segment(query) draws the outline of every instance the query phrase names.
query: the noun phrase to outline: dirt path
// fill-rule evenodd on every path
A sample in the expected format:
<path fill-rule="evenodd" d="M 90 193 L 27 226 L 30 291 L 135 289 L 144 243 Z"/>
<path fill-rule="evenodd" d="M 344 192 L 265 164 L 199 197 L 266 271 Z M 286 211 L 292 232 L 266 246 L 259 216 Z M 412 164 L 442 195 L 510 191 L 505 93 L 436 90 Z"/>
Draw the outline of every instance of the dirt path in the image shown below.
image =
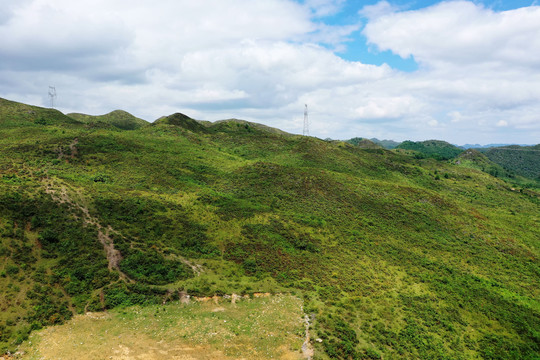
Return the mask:
<path fill-rule="evenodd" d="M 302 353 L 305 359 L 311 360 L 314 355 L 314 350 L 311 344 L 310 339 L 309 326 L 310 328 L 310 320 L 308 315 L 307 314 L 304 316 L 305 330 L 305 339 L 302 345 Z"/>
<path fill-rule="evenodd" d="M 120 270 L 119 264 L 122 259 L 122 255 L 114 246 L 114 242 L 110 235 L 113 233 L 118 233 L 109 226 L 106 228 L 99 223 L 98 219 L 90 215 L 88 208 L 80 201 L 73 200 L 75 196 L 69 196 L 67 187 L 61 184 L 56 186 L 50 177 L 44 180 L 45 186 L 45 192 L 51 196 L 54 201 L 60 204 L 67 204 L 73 212 L 73 215 L 78 218 L 81 217 L 85 226 L 95 226 L 98 232 L 98 239 L 105 251 L 108 262 L 108 266 L 109 270 L 118 272 L 122 280 L 134 283 L 134 280 L 130 279 L 125 273 Z M 74 195 L 78 195 L 75 191 Z"/>
<path fill-rule="evenodd" d="M 77 145 L 79 141 L 78 138 L 75 138 L 69 146 L 70 151 L 70 155 L 69 158 L 73 160 L 74 159 L 75 159 L 78 153 Z M 60 160 L 64 159 L 64 157 L 67 162 L 69 162 L 69 160 L 64 152 L 62 147 L 61 146 L 56 149 L 56 151 L 58 154 L 57 159 Z"/>
<path fill-rule="evenodd" d="M 78 153 L 78 151 L 76 145 L 77 145 L 79 141 L 78 138 L 75 138 L 72 143 L 71 143 L 69 147 L 70 147 L 71 159 L 75 159 Z"/>
<path fill-rule="evenodd" d="M 200 276 L 203 271 L 204 273 L 204 269 L 202 265 L 194 263 L 178 255 L 174 255 L 173 258 L 177 260 L 190 267 L 195 275 L 198 276 Z"/>

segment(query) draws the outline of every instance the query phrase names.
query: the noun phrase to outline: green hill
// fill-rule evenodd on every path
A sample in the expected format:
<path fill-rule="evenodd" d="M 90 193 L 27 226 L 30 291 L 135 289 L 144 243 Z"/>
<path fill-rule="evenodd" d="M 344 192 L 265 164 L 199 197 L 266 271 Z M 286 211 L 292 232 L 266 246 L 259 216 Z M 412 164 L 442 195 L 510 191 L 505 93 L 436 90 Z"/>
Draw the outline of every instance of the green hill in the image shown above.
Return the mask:
<path fill-rule="evenodd" d="M 36 125 L 31 118 L 19 126 L 11 120 L 19 108 L 3 108 L 0 120 L 0 278 L 0 351 L 15 351 L 18 345 L 27 341 L 29 333 L 42 327 L 63 323 L 78 313 L 137 306 L 154 306 L 179 299 L 181 294 L 201 296 L 249 295 L 260 292 L 289 294 L 302 299 L 302 308 L 311 322 L 310 335 L 317 359 L 537 359 L 540 349 L 540 195 L 536 190 L 518 188 L 487 173 L 456 164 L 382 149 L 364 149 L 340 142 L 328 142 L 311 137 L 286 135 L 237 122 L 205 124 L 178 113 L 132 131 L 86 126 L 47 109 L 32 108 L 36 117 L 49 113 L 46 124 Z M 249 336 L 245 326 L 236 323 L 218 338 Z M 199 312 L 189 315 L 193 324 L 203 324 L 219 315 Z M 125 309 L 126 322 L 141 311 Z M 255 333 L 269 337 L 280 328 Z M 168 319 L 167 327 L 181 326 Z M 296 313 L 289 308 L 282 316 Z M 158 331 L 154 343 L 162 340 Z M 257 323 L 246 316 L 246 323 Z"/>
<path fill-rule="evenodd" d="M 374 138 L 368 139 L 359 137 L 355 137 L 345 141 L 347 142 L 356 145 L 365 146 L 375 148 L 372 144 L 379 148 L 381 147 L 390 150 L 395 148 L 401 143 L 391 140 L 380 140 L 376 138 Z"/>
<path fill-rule="evenodd" d="M 208 131 L 204 125 L 196 120 L 195 120 L 184 114 L 180 113 L 176 113 L 169 116 L 165 116 L 158 119 L 152 123 L 154 126 L 165 125 L 170 125 L 188 130 L 195 132 L 206 133 Z"/>
<path fill-rule="evenodd" d="M 456 165 L 464 166 L 480 170 L 488 173 L 496 177 L 510 178 L 514 177 L 512 173 L 492 161 L 479 151 L 474 149 L 467 149 L 457 156 L 453 161 Z"/>
<path fill-rule="evenodd" d="M 363 138 L 360 138 L 356 137 L 346 141 L 351 144 L 352 144 L 361 148 L 368 149 L 380 149 L 384 148 L 380 145 L 371 140 Z"/>
<path fill-rule="evenodd" d="M 207 123 L 207 125 L 212 131 L 219 132 L 231 133 L 242 132 L 254 132 L 276 134 L 284 136 L 294 136 L 279 129 L 274 128 L 261 124 L 250 122 L 245 120 L 233 119 L 228 119 L 226 120 L 222 120 L 210 123 Z"/>
<path fill-rule="evenodd" d="M 20 127 L 50 125 L 73 125 L 81 123 L 63 114 L 57 110 L 37 107 L 16 102 L 0 98 L 0 125 L 2 128 L 15 127 Z"/>
<path fill-rule="evenodd" d="M 127 112 L 120 110 L 116 110 L 104 115 L 95 116 L 77 113 L 72 113 L 68 114 L 68 116 L 81 122 L 91 124 L 96 124 L 102 123 L 111 125 L 123 130 L 134 130 L 150 124 L 146 121 L 138 118 L 132 115 Z"/>
<path fill-rule="evenodd" d="M 491 175 L 502 179 L 510 183 L 515 187 L 536 188 L 540 187 L 540 179 L 529 178 L 518 174 L 514 171 L 507 169 L 492 161 L 486 156 L 478 150 L 470 148 L 464 151 L 457 157 L 451 161 L 458 166 L 462 166 L 483 171 Z"/>
<path fill-rule="evenodd" d="M 395 148 L 401 144 L 401 142 L 397 142 L 393 140 L 380 140 L 376 138 L 369 139 L 379 145 L 385 148 L 390 150 Z"/>
<path fill-rule="evenodd" d="M 463 150 L 453 145 L 443 141 L 437 140 L 428 140 L 420 142 L 405 141 L 398 145 L 396 149 L 410 150 L 415 151 L 418 157 L 427 157 L 434 158 L 440 160 L 447 160 L 452 159 L 459 155 Z"/>
<path fill-rule="evenodd" d="M 533 146 L 525 146 L 513 145 L 501 147 L 496 147 L 483 150 L 484 154 L 492 161 L 507 169 L 512 171 L 519 175 L 540 181 L 540 144 Z"/>

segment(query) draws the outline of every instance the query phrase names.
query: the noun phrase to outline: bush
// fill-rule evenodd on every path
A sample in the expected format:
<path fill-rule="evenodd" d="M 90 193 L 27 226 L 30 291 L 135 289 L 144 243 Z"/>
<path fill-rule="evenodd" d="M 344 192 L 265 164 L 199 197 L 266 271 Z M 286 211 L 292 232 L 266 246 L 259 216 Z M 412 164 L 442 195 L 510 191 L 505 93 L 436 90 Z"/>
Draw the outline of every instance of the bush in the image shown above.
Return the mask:
<path fill-rule="evenodd" d="M 174 282 L 178 280 L 185 279 L 193 275 L 191 270 L 185 265 L 178 261 L 170 260 L 166 259 L 160 254 L 155 251 L 149 251 L 145 253 L 141 251 L 137 250 L 125 258 L 120 264 L 121 269 L 134 279 L 150 284 L 159 284 L 161 285 Z"/>
<path fill-rule="evenodd" d="M 111 181 L 111 177 L 105 174 L 96 174 L 96 175 L 92 177 L 92 181 L 96 182 L 105 183 L 110 183 Z"/>
<path fill-rule="evenodd" d="M 329 315 L 321 319 L 321 324 L 325 330 L 325 336 L 328 340 L 323 342 L 326 353 L 333 359 L 356 359 L 360 357 L 360 353 L 356 351 L 356 346 L 359 342 L 355 331 L 350 327 L 348 323 L 338 316 L 333 316 Z"/>
<path fill-rule="evenodd" d="M 8 275 L 13 276 L 19 273 L 19 267 L 15 265 L 8 265 L 5 270 Z"/>

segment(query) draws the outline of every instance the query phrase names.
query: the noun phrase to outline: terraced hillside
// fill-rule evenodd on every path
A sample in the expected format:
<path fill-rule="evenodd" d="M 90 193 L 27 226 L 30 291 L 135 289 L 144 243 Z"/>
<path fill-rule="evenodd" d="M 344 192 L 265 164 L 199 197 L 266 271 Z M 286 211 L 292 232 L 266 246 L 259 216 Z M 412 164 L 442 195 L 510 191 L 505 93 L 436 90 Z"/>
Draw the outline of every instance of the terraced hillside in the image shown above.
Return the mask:
<path fill-rule="evenodd" d="M 36 329 L 65 322 L 75 314 L 129 306 L 149 306 L 179 300 L 179 292 L 199 296 L 262 292 L 295 294 L 303 300 L 303 310 L 312 320 L 311 337 L 317 359 L 536 359 L 540 352 L 540 204 L 538 191 L 516 187 L 480 170 L 445 161 L 375 148 L 361 148 L 345 143 L 287 134 L 236 120 L 215 125 L 193 121 L 187 116 L 173 115 L 155 124 L 130 131 L 81 123 L 53 110 L 37 108 L 2 100 L 0 126 L 0 343 L 2 351 L 14 351 Z"/>

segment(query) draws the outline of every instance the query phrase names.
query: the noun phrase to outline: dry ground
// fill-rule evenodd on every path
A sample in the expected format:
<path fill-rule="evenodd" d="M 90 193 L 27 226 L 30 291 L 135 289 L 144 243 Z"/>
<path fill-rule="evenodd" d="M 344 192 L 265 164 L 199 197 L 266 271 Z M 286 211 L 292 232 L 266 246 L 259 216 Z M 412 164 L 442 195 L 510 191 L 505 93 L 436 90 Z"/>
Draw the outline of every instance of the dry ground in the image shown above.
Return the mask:
<path fill-rule="evenodd" d="M 163 306 L 135 307 L 103 313 L 90 313 L 79 315 L 64 325 L 47 328 L 33 334 L 28 342 L 21 349 L 25 354 L 20 359 L 111 359 L 115 360 L 162 359 L 302 359 L 301 349 L 304 335 L 304 329 L 301 308 L 301 300 L 291 296 L 277 295 L 271 297 L 243 300 L 234 304 L 223 301 L 218 304 L 213 302 L 184 304 L 174 303 Z"/>

